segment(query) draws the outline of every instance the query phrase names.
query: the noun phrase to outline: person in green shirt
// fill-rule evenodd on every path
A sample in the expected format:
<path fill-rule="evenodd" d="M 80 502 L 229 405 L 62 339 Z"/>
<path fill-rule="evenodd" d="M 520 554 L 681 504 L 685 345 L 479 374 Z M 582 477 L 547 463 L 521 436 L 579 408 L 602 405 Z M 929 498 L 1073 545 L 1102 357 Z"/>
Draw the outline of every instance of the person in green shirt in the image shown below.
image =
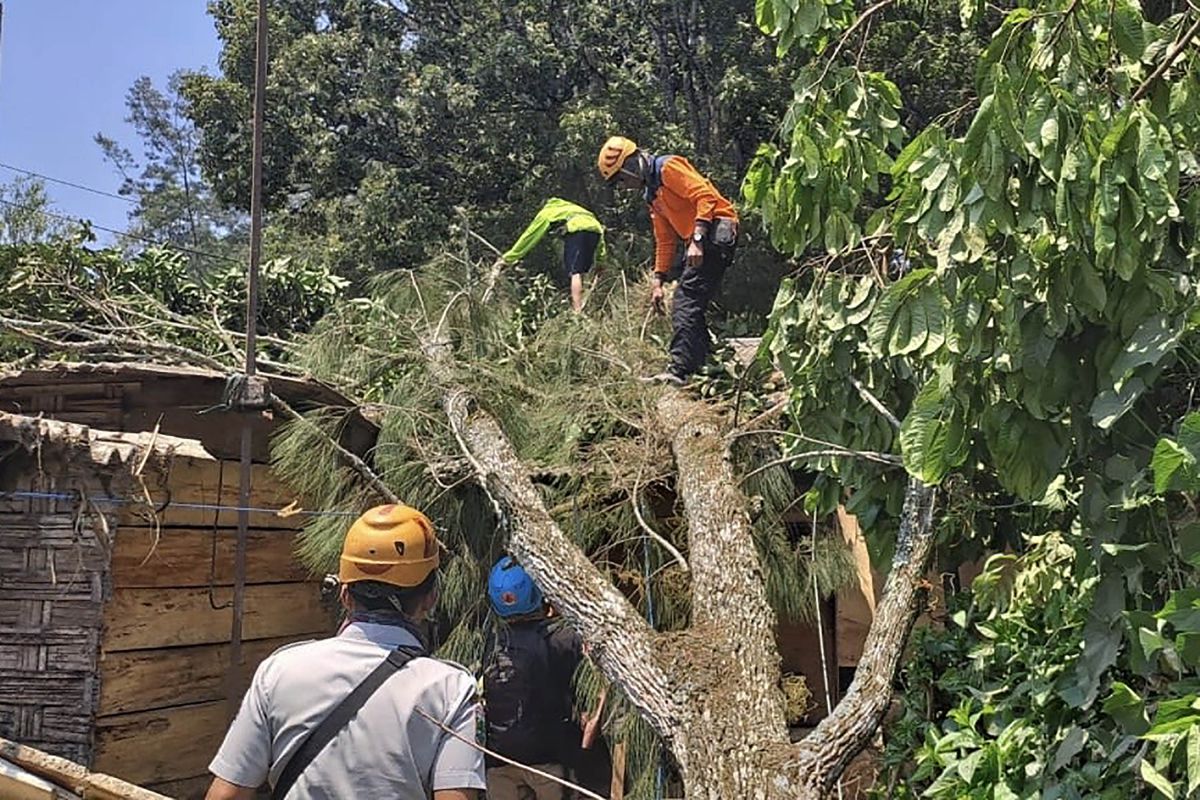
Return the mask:
<path fill-rule="evenodd" d="M 497 270 L 506 264 L 515 264 L 525 257 L 549 231 L 559 233 L 563 238 L 563 262 L 566 275 L 569 281 L 572 306 L 577 313 L 583 308 L 583 275 L 590 271 L 597 255 L 604 259 L 605 249 L 603 238 L 604 228 L 594 214 L 579 205 L 557 197 L 548 199 L 533 220 L 508 251 L 499 258 L 494 266 Z"/>

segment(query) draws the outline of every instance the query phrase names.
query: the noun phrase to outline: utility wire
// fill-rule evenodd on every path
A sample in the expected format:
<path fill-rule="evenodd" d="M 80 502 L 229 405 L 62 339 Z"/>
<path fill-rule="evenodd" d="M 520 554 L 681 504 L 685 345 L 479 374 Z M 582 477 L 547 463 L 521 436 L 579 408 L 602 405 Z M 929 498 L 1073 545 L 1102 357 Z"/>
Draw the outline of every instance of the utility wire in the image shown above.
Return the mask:
<path fill-rule="evenodd" d="M 244 511 L 250 513 L 283 516 L 284 509 L 267 507 L 185 502 L 168 500 L 161 510 L 173 507 L 183 509 L 225 511 Z M 0 498 L 15 500 L 78 500 L 80 495 L 76 493 L 36 491 L 2 491 Z M 357 517 L 359 513 L 350 511 L 288 510 L 285 516 L 320 517 Z M 94 503 L 108 505 L 145 505 L 144 500 L 109 496 L 89 496 L 88 500 Z"/>
<path fill-rule="evenodd" d="M 5 169 L 50 183 L 56 184 L 87 192 L 104 197 L 118 200 L 135 206 L 140 205 L 140 200 L 128 196 L 101 189 L 76 182 L 50 176 L 36 171 L 6 163 L 0 161 L 0 168 Z M 218 225 L 225 225 L 226 221 L 210 213 L 192 212 L 199 218 Z"/>
<path fill-rule="evenodd" d="M 138 201 L 134 198 L 103 190 L 66 180 L 52 177 L 35 171 L 0 162 L 0 168 L 5 169 L 44 181 L 88 192 L 93 194 L 118 200 L 137 206 Z"/>
<path fill-rule="evenodd" d="M 243 264 L 241 260 L 236 258 L 198 250 L 167 242 L 158 241 L 147 237 L 103 226 L 92 222 L 81 217 L 73 217 L 49 211 L 34 205 L 18 203 L 0 198 L 0 203 L 16 209 L 30 211 L 37 211 L 49 217 L 70 223 L 85 222 L 92 228 L 122 237 L 139 241 L 161 248 L 175 250 L 185 254 L 204 257 L 232 263 Z"/>

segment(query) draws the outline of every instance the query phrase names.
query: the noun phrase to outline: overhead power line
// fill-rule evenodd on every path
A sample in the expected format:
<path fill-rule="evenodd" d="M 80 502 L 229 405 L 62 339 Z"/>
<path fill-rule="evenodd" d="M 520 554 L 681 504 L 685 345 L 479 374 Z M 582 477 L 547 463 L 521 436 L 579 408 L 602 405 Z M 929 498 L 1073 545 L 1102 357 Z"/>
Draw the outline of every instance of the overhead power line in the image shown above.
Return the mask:
<path fill-rule="evenodd" d="M 44 181 L 73 188 L 94 194 L 119 200 L 136 206 L 139 202 L 134 198 L 103 190 L 66 180 L 52 177 L 35 171 L 0 162 L 0 168 L 5 169 Z"/>
<path fill-rule="evenodd" d="M 134 206 L 140 205 L 140 201 L 135 198 L 108 191 L 69 180 L 53 177 L 36 171 L 2 162 L 0 162 L 0 169 L 5 169 L 50 183 L 56 184 L 88 192 L 96 195 L 119 200 Z M 218 225 L 226 225 L 226 221 L 210 212 L 198 211 L 189 211 L 199 218 Z"/>
<path fill-rule="evenodd" d="M 214 259 L 231 263 L 243 264 L 241 259 L 203 251 L 179 245 L 169 242 L 164 242 L 140 235 L 103 226 L 81 217 L 73 217 L 49 211 L 37 206 L 26 204 L 22 204 L 0 198 L 0 203 L 13 208 L 28 211 L 37 211 L 48 217 L 69 223 L 86 222 L 91 228 L 113 234 L 120 237 L 131 239 L 165 249 L 175 250 L 185 254 Z"/>

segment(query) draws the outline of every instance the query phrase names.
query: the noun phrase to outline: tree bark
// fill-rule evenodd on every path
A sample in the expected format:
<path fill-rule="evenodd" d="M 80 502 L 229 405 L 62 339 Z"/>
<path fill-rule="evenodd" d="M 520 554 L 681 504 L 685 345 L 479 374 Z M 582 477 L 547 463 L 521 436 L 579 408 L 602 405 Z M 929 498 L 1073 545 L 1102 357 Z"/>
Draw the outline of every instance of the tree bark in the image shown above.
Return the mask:
<path fill-rule="evenodd" d="M 845 696 L 830 715 L 796 747 L 796 758 L 787 763 L 786 769 L 799 775 L 804 792 L 800 796 L 820 798 L 832 789 L 849 763 L 865 747 L 883 719 L 890 705 L 893 685 L 912 628 L 919 614 L 935 536 L 932 522 L 935 489 L 910 477 L 905 497 L 895 557 L 853 681 Z"/>
<path fill-rule="evenodd" d="M 625 598 L 558 527 L 546 509 L 524 466 L 495 418 L 478 407 L 468 392 L 454 380 L 451 344 L 447 342 L 426 340 L 423 345 L 430 370 L 441 391 L 443 409 L 463 452 L 474 468 L 477 480 L 492 499 L 503 526 L 510 532 L 510 549 L 546 595 L 579 632 L 604 675 L 621 689 L 659 735 L 672 742 L 679 733 L 680 707 L 661 657 L 657 634 Z"/>
<path fill-rule="evenodd" d="M 761 758 L 789 741 L 780 686 L 780 658 L 774 637 L 775 617 L 768 601 L 744 499 L 737 485 L 717 415 L 708 404 L 671 390 L 657 404 L 658 423 L 670 438 L 677 469 L 676 487 L 686 514 L 692 582 L 692 626 L 688 637 L 680 641 L 677 651 L 683 693 L 687 700 L 683 710 L 682 737 L 676 753 L 688 798 L 775 797 Z"/>
<path fill-rule="evenodd" d="M 906 495 L 895 559 L 854 680 L 845 699 L 801 744 L 789 744 L 780 688 L 780 657 L 774 640 L 775 618 L 768 601 L 744 499 L 738 490 L 718 415 L 706 403 L 669 389 L 656 405 L 658 424 L 670 438 L 677 469 L 677 488 L 687 521 L 693 599 L 691 628 L 682 632 L 658 633 L 556 525 L 498 421 L 480 408 L 455 378 L 452 348 L 448 341 L 426 339 L 422 345 L 452 431 L 511 537 L 510 549 L 585 640 L 604 675 L 621 689 L 674 754 L 688 797 L 694 800 L 821 800 L 873 735 L 890 704 L 892 685 L 920 605 L 922 583 L 932 552 L 933 489 L 911 478 Z"/>

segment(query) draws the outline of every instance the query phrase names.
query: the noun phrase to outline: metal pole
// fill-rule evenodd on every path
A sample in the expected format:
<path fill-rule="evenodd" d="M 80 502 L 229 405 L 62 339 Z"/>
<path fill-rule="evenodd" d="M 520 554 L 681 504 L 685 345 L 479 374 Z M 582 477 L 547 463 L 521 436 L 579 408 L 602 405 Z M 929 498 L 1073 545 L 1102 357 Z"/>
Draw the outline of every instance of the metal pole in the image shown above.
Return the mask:
<path fill-rule="evenodd" d="M 4 7 L 4 3 L 0 1 L 0 75 L 2 75 L 2 65 L 3 61 L 2 56 L 3 46 L 3 29 Z"/>
<path fill-rule="evenodd" d="M 267 61 L 267 0 L 258 0 L 255 85 L 253 120 L 250 256 L 247 283 L 245 374 L 248 378 L 256 374 L 256 325 L 258 306 L 258 277 L 261 254 L 262 213 L 263 131 Z M 227 699 L 231 708 L 231 715 L 236 712 L 240 682 L 246 567 L 246 553 L 248 536 L 252 456 L 252 434 L 250 422 L 244 411 L 241 424 L 238 528 L 234 564 L 233 613 L 231 633 Z"/>

